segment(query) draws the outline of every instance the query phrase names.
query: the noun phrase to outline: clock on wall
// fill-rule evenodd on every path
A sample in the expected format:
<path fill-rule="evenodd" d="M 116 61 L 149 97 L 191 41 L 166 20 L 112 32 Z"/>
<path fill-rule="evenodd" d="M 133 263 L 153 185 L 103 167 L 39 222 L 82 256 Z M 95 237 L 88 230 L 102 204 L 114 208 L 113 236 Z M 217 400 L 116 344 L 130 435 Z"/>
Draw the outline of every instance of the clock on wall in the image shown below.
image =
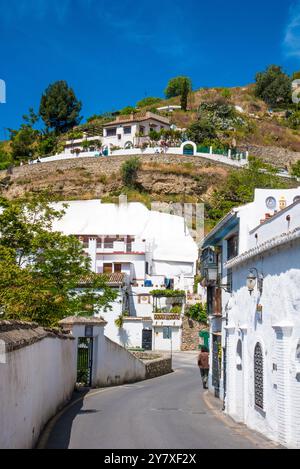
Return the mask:
<path fill-rule="evenodd" d="M 277 202 L 276 204 L 276 199 L 273 197 L 268 197 L 266 200 L 266 207 L 269 209 L 273 210 L 276 208 Z"/>

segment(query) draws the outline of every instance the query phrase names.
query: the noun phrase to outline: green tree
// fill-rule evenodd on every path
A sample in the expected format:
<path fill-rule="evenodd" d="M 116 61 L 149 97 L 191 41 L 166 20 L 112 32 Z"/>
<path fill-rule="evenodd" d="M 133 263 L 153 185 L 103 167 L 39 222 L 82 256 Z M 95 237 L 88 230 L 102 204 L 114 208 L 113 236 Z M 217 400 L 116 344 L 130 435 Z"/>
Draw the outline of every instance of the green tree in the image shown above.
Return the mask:
<path fill-rule="evenodd" d="M 180 76 L 170 80 L 165 91 L 166 98 L 170 98 L 182 95 L 183 87 L 187 85 L 185 84 L 188 83 L 188 92 L 192 91 L 192 83 L 190 78 L 184 76 Z"/>
<path fill-rule="evenodd" d="M 82 108 L 82 103 L 78 101 L 72 88 L 69 87 L 66 81 L 57 81 L 49 86 L 43 95 L 42 95 L 39 112 L 47 128 L 54 129 L 55 133 L 58 134 L 64 133 L 71 129 L 75 126 L 79 124 L 82 118 L 80 116 L 80 112 Z"/>
<path fill-rule="evenodd" d="M 217 134 L 215 130 L 215 128 L 210 121 L 202 118 L 200 118 L 200 119 L 191 125 L 187 131 L 187 134 L 188 138 L 197 144 L 201 144 L 205 141 L 209 140 L 213 140 L 217 138 Z"/>
<path fill-rule="evenodd" d="M 29 159 L 33 157 L 35 153 L 37 145 L 37 140 L 40 132 L 32 128 L 31 125 L 26 124 L 22 124 L 18 131 L 10 130 L 11 144 L 11 148 L 12 156 L 15 161 L 19 161 L 25 159 Z"/>
<path fill-rule="evenodd" d="M 151 97 L 146 97 L 138 102 L 137 105 L 138 108 L 142 108 L 148 106 L 149 106 L 160 103 L 162 100 L 161 98 Z"/>
<path fill-rule="evenodd" d="M 181 90 L 181 104 L 182 110 L 187 111 L 188 103 L 188 97 L 191 90 L 191 83 L 189 79 L 188 78 L 184 78 L 182 81 Z"/>
<path fill-rule="evenodd" d="M 291 103 L 291 97 L 292 93 L 291 84 L 291 80 L 289 76 L 283 72 L 282 67 L 275 65 L 270 65 L 266 71 L 257 73 L 256 78 L 255 95 L 260 98 L 264 100 L 269 106 L 276 107 L 284 106 Z"/>
<path fill-rule="evenodd" d="M 121 170 L 122 177 L 123 183 L 126 187 L 133 188 L 137 186 L 138 171 L 139 171 L 141 166 L 141 162 L 139 158 L 138 157 L 134 157 L 129 159 L 122 165 Z"/>
<path fill-rule="evenodd" d="M 90 269 L 90 259 L 85 256 L 83 247 L 76 237 L 68 236 L 52 231 L 52 225 L 54 220 L 62 216 L 63 211 L 57 211 L 44 200 L 38 200 L 33 198 L 9 202 L 2 199 L 1 204 L 2 211 L 0 215 L 0 310 L 5 319 L 17 319 L 35 321 L 44 326 L 55 326 L 62 317 L 75 314 L 90 315 L 100 308 L 105 310 L 110 308 L 110 304 L 116 297 L 116 293 L 107 286 L 106 278 L 92 273 Z M 82 290 L 77 289 L 82 284 Z"/>

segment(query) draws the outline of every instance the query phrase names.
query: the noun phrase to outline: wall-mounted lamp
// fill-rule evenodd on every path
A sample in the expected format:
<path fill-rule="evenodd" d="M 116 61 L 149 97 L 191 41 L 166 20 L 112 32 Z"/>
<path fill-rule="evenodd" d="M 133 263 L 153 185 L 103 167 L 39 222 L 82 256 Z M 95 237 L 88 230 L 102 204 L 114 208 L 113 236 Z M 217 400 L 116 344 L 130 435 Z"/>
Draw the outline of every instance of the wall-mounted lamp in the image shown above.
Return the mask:
<path fill-rule="evenodd" d="M 261 296 L 263 289 L 263 282 L 264 278 L 262 274 L 259 274 L 258 270 L 256 268 L 251 268 L 247 277 L 247 286 L 250 294 L 251 296 L 257 283 L 257 287 L 260 294 Z"/>

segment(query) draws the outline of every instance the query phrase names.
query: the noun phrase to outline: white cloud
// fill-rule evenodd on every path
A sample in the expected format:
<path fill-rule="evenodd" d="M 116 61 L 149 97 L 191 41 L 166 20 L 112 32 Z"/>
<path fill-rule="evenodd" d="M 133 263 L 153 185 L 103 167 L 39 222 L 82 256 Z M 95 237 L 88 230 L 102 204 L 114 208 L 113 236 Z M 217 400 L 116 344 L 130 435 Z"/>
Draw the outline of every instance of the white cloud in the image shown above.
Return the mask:
<path fill-rule="evenodd" d="M 297 2 L 291 9 L 289 23 L 287 27 L 284 42 L 284 47 L 286 55 L 289 56 L 300 57 L 300 2 Z"/>

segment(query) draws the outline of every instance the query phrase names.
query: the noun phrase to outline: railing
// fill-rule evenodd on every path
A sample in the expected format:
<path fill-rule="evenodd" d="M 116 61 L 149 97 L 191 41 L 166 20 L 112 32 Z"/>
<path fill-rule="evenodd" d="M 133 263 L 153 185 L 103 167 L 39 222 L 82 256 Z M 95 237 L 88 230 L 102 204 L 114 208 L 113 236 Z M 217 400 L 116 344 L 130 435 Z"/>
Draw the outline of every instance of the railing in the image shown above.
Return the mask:
<path fill-rule="evenodd" d="M 180 320 L 181 317 L 180 314 L 175 314 L 169 313 L 159 314 L 155 313 L 154 316 L 154 320 Z"/>

